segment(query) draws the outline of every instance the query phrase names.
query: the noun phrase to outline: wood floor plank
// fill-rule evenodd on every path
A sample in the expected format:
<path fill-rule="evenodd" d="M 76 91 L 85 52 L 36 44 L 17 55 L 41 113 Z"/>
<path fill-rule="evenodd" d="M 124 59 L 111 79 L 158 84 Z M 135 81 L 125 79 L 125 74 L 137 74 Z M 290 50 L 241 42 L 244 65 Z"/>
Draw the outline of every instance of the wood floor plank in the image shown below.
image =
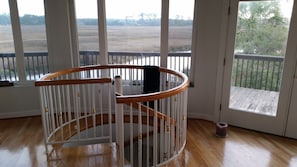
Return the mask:
<path fill-rule="evenodd" d="M 234 127 L 228 127 L 228 136 L 225 138 L 215 137 L 215 123 L 202 120 L 190 120 L 188 121 L 187 140 L 186 148 L 180 157 L 176 160 L 171 162 L 169 166 L 206 167 L 249 167 L 253 166 L 258 167 L 275 167 L 284 166 L 293 167 L 297 166 L 297 140 L 257 132 Z M 115 146 L 97 144 L 93 145 L 65 148 L 61 150 L 62 159 L 57 160 L 47 161 L 45 151 L 42 125 L 40 116 L 23 118 L 0 120 L 0 167 L 12 166 L 16 167 L 31 166 L 41 167 L 45 166 L 56 167 L 105 166 L 117 166 L 117 151 Z"/>

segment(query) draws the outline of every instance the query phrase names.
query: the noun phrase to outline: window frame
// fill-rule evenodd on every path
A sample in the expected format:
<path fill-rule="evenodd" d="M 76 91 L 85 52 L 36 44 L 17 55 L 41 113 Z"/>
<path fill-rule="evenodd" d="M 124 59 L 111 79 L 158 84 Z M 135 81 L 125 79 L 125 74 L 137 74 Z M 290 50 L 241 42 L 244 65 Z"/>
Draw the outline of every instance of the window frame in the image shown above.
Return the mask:
<path fill-rule="evenodd" d="M 14 44 L 16 60 L 17 73 L 17 77 L 19 78 L 17 82 L 19 83 L 23 83 L 27 81 L 26 78 L 24 60 L 24 53 L 22 36 L 20 20 L 19 16 L 17 0 L 9 0 L 10 15 L 11 19 L 11 23 L 13 35 Z"/>
<path fill-rule="evenodd" d="M 27 80 L 26 78 L 24 50 L 23 44 L 21 27 L 17 0 L 9 0 L 9 5 L 14 44 L 15 49 L 17 74 L 18 80 L 15 82 L 20 85 L 34 82 L 34 80 Z M 160 66 L 167 68 L 168 64 L 169 44 L 168 40 L 169 32 L 169 7 L 170 0 L 160 0 L 161 5 L 161 9 L 160 46 Z M 107 36 L 106 13 L 106 9 L 105 0 L 97 0 L 98 18 L 99 49 L 100 50 L 99 63 L 104 65 L 108 63 L 108 45 Z M 75 0 L 68 0 L 64 3 L 68 3 L 68 12 L 67 10 L 70 25 L 68 29 L 71 35 L 70 43 L 71 47 L 72 67 L 76 67 L 80 64 L 79 60 L 79 56 L 78 37 L 76 20 L 75 9 Z M 197 8 L 196 1 L 194 1 L 193 12 L 193 17 L 191 47 L 190 79 L 193 84 L 194 78 L 194 73 L 195 55 L 195 47 L 196 41 L 196 32 L 197 22 L 196 24 L 197 14 L 196 10 Z M 50 69 L 55 63 L 49 62 Z M 45 12 L 45 23 L 47 24 L 47 18 Z M 48 31 L 46 26 L 47 35 L 52 35 Z M 50 42 L 47 37 L 48 46 Z M 47 3 L 43 3 L 45 8 Z"/>

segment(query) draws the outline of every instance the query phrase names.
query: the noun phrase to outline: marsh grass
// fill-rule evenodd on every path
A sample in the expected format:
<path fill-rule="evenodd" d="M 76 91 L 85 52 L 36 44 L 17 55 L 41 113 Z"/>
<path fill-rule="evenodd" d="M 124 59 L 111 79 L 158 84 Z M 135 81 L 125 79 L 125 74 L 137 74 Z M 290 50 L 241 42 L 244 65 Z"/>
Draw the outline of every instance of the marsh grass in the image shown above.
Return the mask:
<path fill-rule="evenodd" d="M 160 52 L 160 27 L 156 26 L 108 26 L 107 29 L 108 51 L 124 51 L 147 52 Z M 24 52 L 41 51 L 47 51 L 47 46 L 46 35 L 44 25 L 22 25 L 22 36 L 24 48 Z M 191 44 L 191 40 L 192 30 L 191 26 L 171 26 L 169 29 L 169 45 L 170 51 L 176 51 L 180 49 L 188 49 Z M 78 26 L 79 46 L 79 50 L 99 50 L 98 27 L 94 25 L 87 26 Z M 9 53 L 14 52 L 14 47 L 13 40 L 12 31 L 10 26 L 0 26 L 0 53 Z"/>

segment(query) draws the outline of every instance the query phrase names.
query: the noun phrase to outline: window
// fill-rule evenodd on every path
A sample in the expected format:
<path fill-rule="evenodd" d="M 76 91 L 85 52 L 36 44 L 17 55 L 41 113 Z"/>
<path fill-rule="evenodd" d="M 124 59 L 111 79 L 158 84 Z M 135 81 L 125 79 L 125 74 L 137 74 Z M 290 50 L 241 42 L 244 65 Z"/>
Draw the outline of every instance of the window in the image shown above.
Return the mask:
<path fill-rule="evenodd" d="M 75 11 L 76 18 L 74 20 L 77 25 L 73 32 L 77 32 L 77 41 L 75 37 L 73 43 L 78 43 L 78 48 L 73 44 L 74 50 L 79 50 L 80 62 L 78 65 L 87 65 L 100 64 L 99 60 L 111 64 L 115 63 L 145 65 L 159 65 L 188 73 L 190 66 L 190 59 L 194 0 L 185 1 L 173 0 L 166 1 L 158 0 L 108 0 L 104 1 L 94 0 L 88 0 L 88 2 L 81 0 L 74 0 L 66 3 L 74 2 L 75 9 L 70 5 L 71 10 L 69 12 Z M 15 1 L 1 1 L 0 22 L 0 41 L 3 45 L 0 46 L 0 72 L 1 80 L 24 81 L 36 80 L 45 74 L 49 72 L 48 65 L 47 43 L 45 29 L 44 5 L 42 0 L 17 0 Z M 164 17 L 167 10 L 169 8 L 168 18 Z M 168 47 L 168 51 L 160 49 Z M 10 24 L 10 13 L 12 20 Z M 108 52 L 107 55 L 103 52 Z"/>
<path fill-rule="evenodd" d="M 169 21 L 168 50 L 169 54 L 167 62 L 167 66 L 168 68 L 177 70 L 189 75 L 190 71 L 191 59 L 191 53 L 192 33 L 192 29 L 194 10 L 194 0 L 180 1 L 182 0 L 170 0 L 169 5 Z"/>
<path fill-rule="evenodd" d="M 23 82 L 30 80 L 35 80 L 48 73 L 47 50 L 47 46 L 45 28 L 43 0 L 19 0 L 17 1 L 1 1 L 0 4 L 1 7 L 0 12 L 0 43 L 2 43 L 0 46 L 0 80 L 19 81 Z"/>
<path fill-rule="evenodd" d="M 22 37 L 24 57 L 25 70 L 26 80 L 35 80 L 39 78 L 48 72 L 47 57 L 48 59 L 47 52 L 47 44 L 45 26 L 44 9 L 43 7 L 44 5 L 42 0 L 18 0 L 17 2 L 19 15 L 21 26 Z"/>
<path fill-rule="evenodd" d="M 10 11 L 8 1 L 0 1 L 0 7 L 1 5 L 0 12 L 0 80 L 5 80 L 14 81 L 18 80 L 16 68 L 15 49 L 13 39 L 12 29 L 10 15 Z"/>
<path fill-rule="evenodd" d="M 106 0 L 107 35 L 109 54 L 109 63 L 126 64 L 151 65 L 159 65 L 160 42 L 161 16 L 161 0 L 128 0 L 124 1 L 120 0 Z"/>
<path fill-rule="evenodd" d="M 105 42 L 101 44 L 106 46 L 108 52 L 107 57 L 109 64 L 125 64 L 148 65 L 161 65 L 161 58 L 167 67 L 173 69 L 189 74 L 191 55 L 192 31 L 192 27 L 194 11 L 194 0 L 185 1 L 175 0 L 170 0 L 168 4 L 164 1 L 158 0 L 109 0 L 105 1 L 105 6 L 99 6 L 97 10 L 94 8 L 98 6 L 95 0 L 88 2 L 89 8 L 80 0 L 76 0 L 76 10 L 79 44 L 79 49 L 84 58 L 81 57 L 81 62 L 89 62 L 80 64 L 83 65 L 95 64 L 90 62 L 98 62 L 100 44 L 98 40 L 98 25 L 101 29 L 100 20 L 97 13 L 101 10 L 106 11 L 105 16 L 100 16 L 106 19 L 106 26 L 102 28 L 106 31 L 106 37 L 99 36 L 99 40 Z M 161 15 L 166 16 L 167 8 L 169 8 L 168 18 L 161 19 Z M 168 51 L 161 50 L 161 47 L 167 47 L 168 42 Z M 163 35 L 168 33 L 168 36 L 165 35 L 165 40 Z M 161 26 L 163 30 L 161 33 Z"/>
<path fill-rule="evenodd" d="M 97 64 L 99 63 L 98 59 L 99 53 L 99 43 L 98 22 L 98 18 L 97 1 L 95 0 L 88 0 L 87 4 L 85 0 L 75 0 L 76 21 L 77 25 L 78 41 L 79 45 L 80 57 L 79 56 L 81 66 L 86 65 L 92 65 Z"/>

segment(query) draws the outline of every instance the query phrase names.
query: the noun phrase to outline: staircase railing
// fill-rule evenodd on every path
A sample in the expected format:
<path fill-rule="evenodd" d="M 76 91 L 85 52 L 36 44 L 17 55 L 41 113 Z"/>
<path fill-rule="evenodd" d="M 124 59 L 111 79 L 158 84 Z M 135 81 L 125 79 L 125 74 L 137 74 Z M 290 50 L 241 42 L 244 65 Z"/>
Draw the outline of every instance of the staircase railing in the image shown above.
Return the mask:
<path fill-rule="evenodd" d="M 119 166 L 131 165 L 132 166 L 153 166 L 164 165 L 168 163 L 183 151 L 186 141 L 187 96 L 187 90 L 189 83 L 187 76 L 181 73 L 163 68 L 157 68 L 159 77 L 158 86 L 158 91 L 148 92 L 143 92 L 147 79 L 144 73 L 146 66 L 124 65 L 107 65 L 105 66 L 90 66 L 66 70 L 55 73 L 48 74 L 35 84 L 40 90 L 41 104 L 43 124 L 45 131 L 45 143 L 48 156 L 55 154 L 59 157 L 59 152 L 48 149 L 53 148 L 58 145 L 81 144 L 104 143 L 110 143 L 115 142 L 118 147 L 119 157 L 118 162 Z M 118 85 L 119 79 L 122 84 Z"/>

